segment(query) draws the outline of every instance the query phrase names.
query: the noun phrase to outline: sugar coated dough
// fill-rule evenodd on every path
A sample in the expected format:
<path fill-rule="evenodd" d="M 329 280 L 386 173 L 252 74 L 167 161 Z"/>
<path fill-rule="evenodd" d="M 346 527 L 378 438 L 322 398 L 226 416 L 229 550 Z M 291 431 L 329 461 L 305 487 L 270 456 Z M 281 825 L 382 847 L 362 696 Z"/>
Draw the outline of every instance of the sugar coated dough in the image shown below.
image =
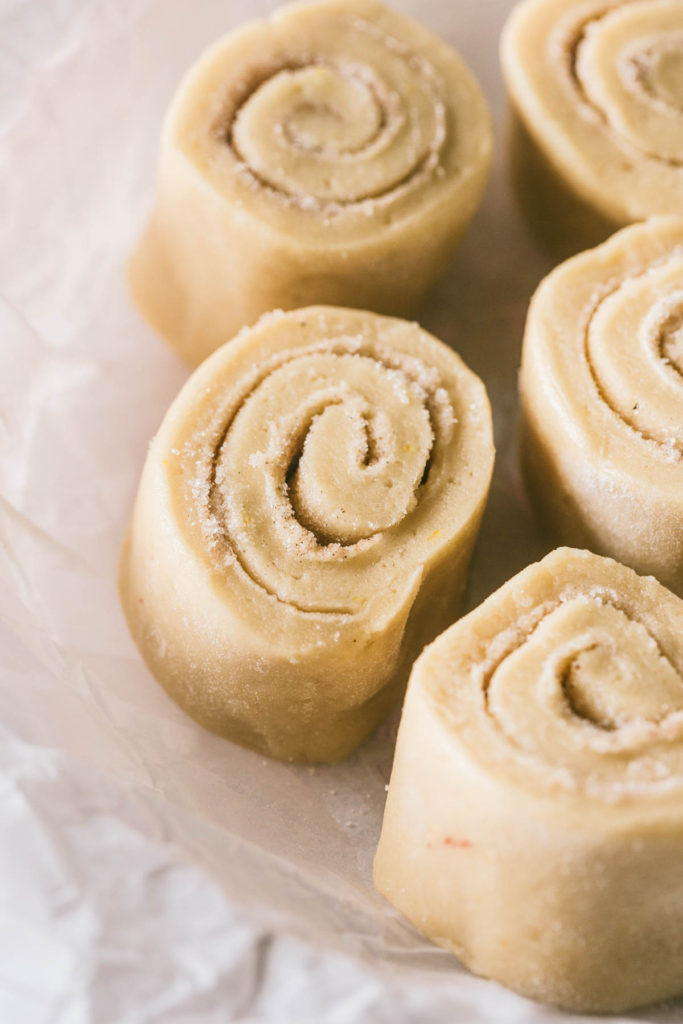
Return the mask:
<path fill-rule="evenodd" d="M 559 549 L 513 578 L 479 607 L 440 636 L 417 660 L 408 685 L 375 870 L 376 887 L 429 938 L 454 952 L 469 968 L 534 998 L 573 1010 L 619 1011 L 683 993 L 683 602 L 654 580 L 585 550 Z"/>
<path fill-rule="evenodd" d="M 678 0 L 525 0 L 515 8 L 505 28 L 502 41 L 503 70 L 514 109 L 549 168 L 598 215 L 619 226 L 657 214 L 683 214 L 683 4 Z"/>
<path fill-rule="evenodd" d="M 130 264 L 132 288 L 141 310 L 193 366 L 247 324 L 272 308 L 290 309 L 314 303 L 354 306 L 404 316 L 413 314 L 423 294 L 447 260 L 481 199 L 491 158 L 492 132 L 488 110 L 476 81 L 457 54 L 425 28 L 371 0 L 322 0 L 280 8 L 267 20 L 252 23 L 220 40 L 199 59 L 180 85 L 165 122 L 161 146 L 156 203 L 150 224 Z"/>
<path fill-rule="evenodd" d="M 552 535 L 564 543 L 583 546 L 611 556 L 644 573 L 651 573 L 683 597 L 683 218 L 658 218 L 623 230 L 604 245 L 575 257 L 556 269 L 541 284 L 530 307 L 525 334 L 521 376 L 523 459 L 532 501 Z"/>
<path fill-rule="evenodd" d="M 282 760 L 331 761 L 352 752 L 402 694 L 411 662 L 424 645 L 455 618 L 473 545 L 488 492 L 493 463 L 491 413 L 483 384 L 451 350 L 414 324 L 358 311 L 319 307 L 267 316 L 216 352 L 192 376 L 171 407 L 149 451 L 121 564 L 120 592 L 130 627 L 149 668 L 171 696 L 205 727 Z"/>

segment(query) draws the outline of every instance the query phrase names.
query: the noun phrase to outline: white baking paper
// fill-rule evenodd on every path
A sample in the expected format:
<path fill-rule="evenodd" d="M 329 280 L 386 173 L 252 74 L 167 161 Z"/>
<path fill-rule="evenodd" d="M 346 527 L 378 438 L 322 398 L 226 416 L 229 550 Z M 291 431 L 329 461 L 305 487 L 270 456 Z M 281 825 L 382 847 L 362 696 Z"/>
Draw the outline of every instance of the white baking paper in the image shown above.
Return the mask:
<path fill-rule="evenodd" d="M 279 1024 L 553 1022 L 564 1017 L 471 976 L 449 956 L 426 943 L 373 892 L 370 875 L 392 756 L 396 716 L 350 760 L 334 767 L 297 768 L 276 764 L 205 733 L 169 701 L 145 670 L 126 631 L 114 586 L 118 551 L 149 439 L 187 372 L 133 310 L 125 283 L 125 260 L 151 202 L 160 121 L 177 79 L 206 43 L 249 16 L 276 6 L 265 0 L 4 0 L 0 6 L 0 495 L 0 1024 L 208 1024 L 239 1020 Z M 527 512 L 515 465 L 515 382 L 526 303 L 549 264 L 525 234 L 506 181 L 503 103 L 497 60 L 498 34 L 511 0 L 459 3 L 445 0 L 403 0 L 395 5 L 423 19 L 462 52 L 481 80 L 497 115 L 498 157 L 485 205 L 422 318 L 425 326 L 454 346 L 486 381 L 495 411 L 498 463 L 468 600 L 473 605 L 543 551 Z M 628 1020 L 682 1022 L 681 1005 L 631 1015 Z"/>

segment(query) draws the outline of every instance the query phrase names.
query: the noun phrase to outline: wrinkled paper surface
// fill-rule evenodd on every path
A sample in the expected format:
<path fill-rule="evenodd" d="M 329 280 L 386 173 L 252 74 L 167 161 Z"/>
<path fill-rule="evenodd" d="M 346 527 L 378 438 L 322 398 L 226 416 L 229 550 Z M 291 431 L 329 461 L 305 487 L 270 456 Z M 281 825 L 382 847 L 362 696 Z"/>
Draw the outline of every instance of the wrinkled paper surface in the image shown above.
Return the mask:
<path fill-rule="evenodd" d="M 0 1021 L 4 1024 L 182 1024 L 239 1021 L 310 1023 L 555 1022 L 564 1015 L 532 1004 L 470 974 L 420 937 L 372 891 L 371 870 L 392 756 L 397 715 L 349 761 L 333 767 L 297 768 L 276 764 L 205 733 L 175 707 L 148 675 L 126 631 L 115 588 L 117 555 L 148 441 L 187 372 L 132 308 L 125 282 L 125 261 L 151 201 L 160 123 L 176 81 L 203 46 L 250 14 L 265 13 L 276 5 L 264 0 L 0 0 L 0 723 Z M 422 317 L 425 326 L 454 346 L 486 382 L 495 412 L 498 459 L 492 494 L 471 579 L 470 607 L 543 551 L 526 508 L 515 465 L 515 381 L 526 304 L 548 263 L 526 235 L 506 181 L 504 107 L 497 58 L 498 35 L 511 0 L 469 4 L 437 0 L 403 0 L 395 6 L 418 16 L 458 48 L 478 75 L 497 116 L 497 163 L 484 207 Z M 682 1022 L 681 1005 L 631 1015 L 630 1020 Z"/>

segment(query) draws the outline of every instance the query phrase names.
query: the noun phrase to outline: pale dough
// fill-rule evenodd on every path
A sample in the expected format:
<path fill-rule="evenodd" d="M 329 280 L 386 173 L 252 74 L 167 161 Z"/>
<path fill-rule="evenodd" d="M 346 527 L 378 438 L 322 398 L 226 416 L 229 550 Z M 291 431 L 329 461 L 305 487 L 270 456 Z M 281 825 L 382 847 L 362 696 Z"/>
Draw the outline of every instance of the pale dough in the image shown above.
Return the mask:
<path fill-rule="evenodd" d="M 445 264 L 481 199 L 491 158 L 492 134 L 489 112 L 477 83 L 456 52 L 425 28 L 372 0 L 320 0 L 286 7 L 221 39 L 200 58 L 181 83 L 166 119 L 161 146 L 156 203 L 150 224 L 130 264 L 132 288 L 141 310 L 193 366 L 242 328 L 273 308 L 290 309 L 314 303 L 351 306 L 404 316 L 413 314 L 424 293 Z"/>
<path fill-rule="evenodd" d="M 683 602 L 652 579 L 638 577 L 632 570 L 586 551 L 559 549 L 513 578 L 483 604 L 440 636 L 417 661 L 408 685 L 375 870 L 376 887 L 431 940 L 453 951 L 467 966 L 530 997 L 577 1011 L 618 1011 L 683 994 Z"/>
<path fill-rule="evenodd" d="M 414 324 L 357 311 L 321 307 L 269 315 L 220 349 L 196 371 L 177 397 L 150 447 L 121 564 L 120 590 L 130 628 L 151 671 L 174 699 L 208 729 L 275 757 L 300 761 L 335 761 L 355 748 L 401 696 L 410 665 L 421 648 L 456 617 L 470 557 L 487 496 L 494 458 L 490 409 L 483 384 L 451 350 Z"/>
<path fill-rule="evenodd" d="M 555 245 L 561 230 L 578 233 L 580 242 L 600 241 L 615 228 L 657 214 L 683 214 L 683 4 L 678 0 L 525 0 L 514 9 L 502 36 L 502 65 L 512 107 L 521 124 L 524 145 L 516 150 L 528 166 L 525 201 L 528 208 L 536 207 L 534 222 Z M 568 195 L 584 206 L 586 212 L 570 201 L 571 221 L 566 208 Z"/>
<path fill-rule="evenodd" d="M 551 536 L 561 541 L 612 556 L 643 573 L 651 573 L 683 597 L 683 218 L 657 218 L 623 230 L 602 246 L 571 259 L 552 272 L 541 285 L 531 303 L 525 333 L 520 382 L 522 406 L 522 457 L 532 502 Z"/>

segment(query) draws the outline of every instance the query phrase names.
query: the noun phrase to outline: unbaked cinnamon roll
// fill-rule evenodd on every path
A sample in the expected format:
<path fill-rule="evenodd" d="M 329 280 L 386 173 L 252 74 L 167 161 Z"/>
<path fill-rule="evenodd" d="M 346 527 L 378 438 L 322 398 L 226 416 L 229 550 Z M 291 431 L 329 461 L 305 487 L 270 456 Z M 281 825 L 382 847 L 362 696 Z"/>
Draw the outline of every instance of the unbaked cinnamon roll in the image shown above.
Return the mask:
<path fill-rule="evenodd" d="M 206 728 L 279 759 L 328 762 L 348 754 L 368 735 L 402 693 L 409 668 L 418 651 L 456 616 L 494 462 L 490 411 L 484 386 L 451 350 L 413 324 L 358 311 L 319 307 L 267 316 L 220 349 L 195 372 L 172 405 L 149 451 L 121 564 L 120 591 L 130 628 L 151 671 L 174 699 Z"/>
<path fill-rule="evenodd" d="M 277 10 L 268 20 L 250 24 L 219 41 L 203 55 L 182 82 L 167 117 L 162 138 L 156 204 L 148 229 L 132 260 L 131 277 L 136 300 L 147 317 L 193 366 L 266 311 L 323 302 L 409 316 L 454 249 L 481 198 L 491 157 L 492 135 L 487 107 L 475 79 L 455 52 L 425 28 L 371 0 L 320 0 Z"/>
<path fill-rule="evenodd" d="M 513 12 L 502 36 L 502 62 L 509 94 L 520 123 L 516 155 L 523 168 L 519 189 L 537 227 L 557 246 L 564 231 L 569 245 L 578 232 L 574 250 L 603 240 L 614 228 L 658 214 L 683 214 L 683 6 L 679 0 L 524 0 Z"/>
<path fill-rule="evenodd" d="M 624 566 L 585 551 L 559 549 L 521 573 L 435 641 L 416 662 L 408 685 L 375 870 L 376 887 L 428 937 L 456 954 L 472 970 L 534 998 L 573 1010 L 616 1011 L 683 994 L 683 602 L 653 579 L 641 578 Z"/>
<path fill-rule="evenodd" d="M 532 501 L 549 534 L 564 543 L 585 546 L 629 564 L 639 572 L 654 574 L 671 589 L 683 596 L 683 218 L 656 218 L 620 231 L 610 241 L 563 264 L 545 279 L 531 302 L 525 333 L 521 375 L 523 465 Z"/>

